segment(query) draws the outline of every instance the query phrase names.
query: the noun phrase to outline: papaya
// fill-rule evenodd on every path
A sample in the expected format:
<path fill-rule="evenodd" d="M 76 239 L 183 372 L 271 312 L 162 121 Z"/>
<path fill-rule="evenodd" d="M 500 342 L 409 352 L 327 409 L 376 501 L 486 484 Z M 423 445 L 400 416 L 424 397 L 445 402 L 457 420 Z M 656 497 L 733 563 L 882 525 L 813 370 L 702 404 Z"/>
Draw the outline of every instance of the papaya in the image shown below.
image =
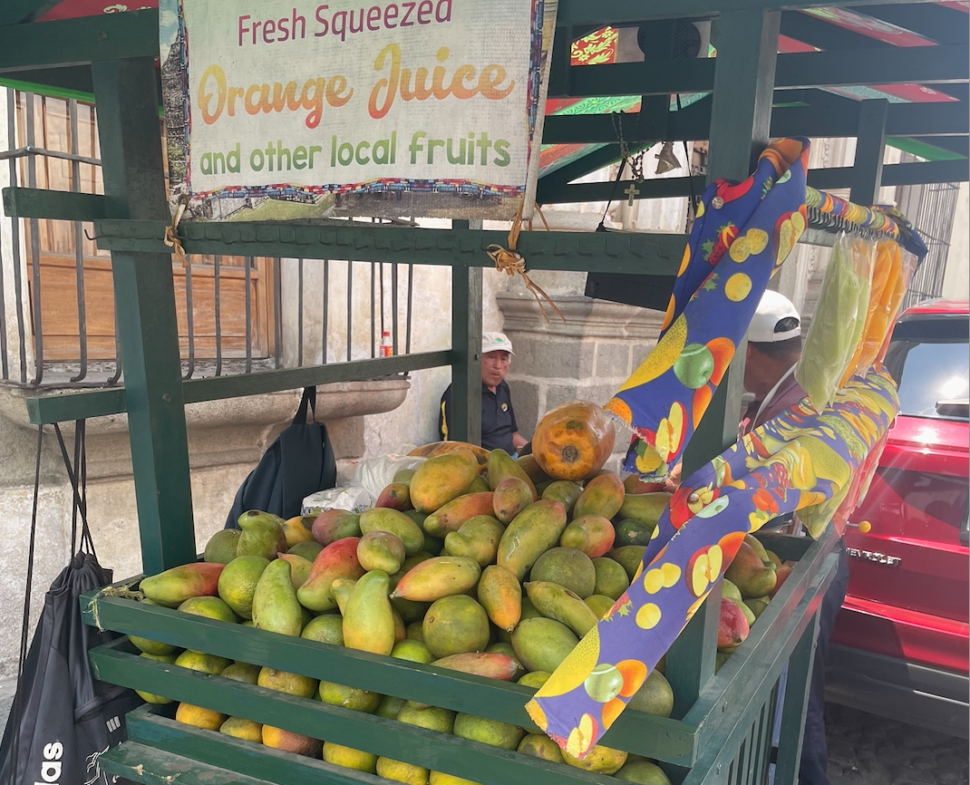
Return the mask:
<path fill-rule="evenodd" d="M 515 575 L 505 568 L 497 565 L 492 565 L 485 568 L 478 583 L 478 598 L 492 622 L 500 629 L 511 633 L 520 621 L 522 609 L 522 597 L 520 584 Z"/>
<path fill-rule="evenodd" d="M 531 601 L 543 616 L 565 624 L 573 632 L 581 638 L 597 623 L 598 617 L 583 601 L 577 594 L 557 584 L 545 581 L 532 581 L 525 584 L 526 591 Z"/>
<path fill-rule="evenodd" d="M 510 477 L 515 477 L 526 483 L 532 494 L 531 502 L 539 499 L 534 484 L 525 471 L 508 453 L 501 449 L 495 449 L 490 451 L 487 464 L 487 475 L 489 486 L 493 492 L 503 480 Z"/>
<path fill-rule="evenodd" d="M 492 515 L 493 509 L 493 495 L 491 491 L 480 493 L 464 494 L 443 505 L 424 519 L 423 526 L 425 532 L 439 538 L 444 538 L 448 533 L 458 531 L 462 524 L 474 517 L 484 515 Z"/>
<path fill-rule="evenodd" d="M 361 533 L 359 522 L 360 515 L 343 510 L 333 509 L 322 513 L 315 520 L 311 528 L 314 539 L 323 546 L 327 546 L 341 539 L 352 537 L 359 537 Z"/>
<path fill-rule="evenodd" d="M 620 564 L 626 572 L 629 580 L 632 582 L 642 562 L 646 547 L 641 545 L 629 545 L 615 548 L 607 553 L 607 557 Z"/>
<path fill-rule="evenodd" d="M 557 480 L 552 482 L 543 489 L 541 493 L 542 499 L 558 501 L 563 504 L 566 510 L 567 516 L 574 517 L 574 509 L 576 502 L 584 490 L 580 485 L 574 482 L 563 480 Z"/>
<path fill-rule="evenodd" d="M 210 563 L 202 562 L 184 565 L 170 569 L 156 575 L 141 580 L 140 589 L 144 595 L 158 605 L 171 608 L 175 608 L 188 599 L 199 596 L 216 596 L 218 592 L 218 581 L 225 565 L 220 563 Z"/>
<path fill-rule="evenodd" d="M 275 559 L 264 570 L 257 584 L 252 603 L 252 619 L 256 627 L 285 635 L 297 637 L 301 634 L 303 623 L 302 610 L 292 583 L 290 563 L 282 559 Z"/>
<path fill-rule="evenodd" d="M 452 655 L 432 662 L 432 665 L 473 675 L 504 681 L 511 681 L 518 669 L 516 661 L 507 655 L 496 653 L 481 653 L 464 653 Z"/>
<path fill-rule="evenodd" d="M 410 484 L 411 503 L 416 511 L 426 513 L 432 513 L 453 499 L 463 494 L 478 474 L 479 464 L 474 455 L 466 450 L 459 450 L 453 453 L 430 458 L 416 470 Z"/>
<path fill-rule="evenodd" d="M 521 581 L 530 568 L 543 553 L 558 542 L 566 523 L 566 513 L 562 503 L 550 500 L 542 500 L 529 506 L 513 519 L 500 540 L 496 563 L 508 569 Z"/>
<path fill-rule="evenodd" d="M 237 522 L 242 532 L 237 543 L 236 556 L 249 555 L 260 555 L 271 560 L 275 559 L 278 553 L 287 551 L 288 547 L 283 527 L 284 520 L 275 515 L 259 511 L 251 510 L 240 515 Z"/>
<path fill-rule="evenodd" d="M 613 473 L 604 473 L 595 477 L 586 484 L 573 509 L 573 517 L 577 518 L 587 515 L 598 515 L 607 519 L 612 519 L 623 505 L 625 493 L 623 483 L 619 476 Z"/>
<path fill-rule="evenodd" d="M 295 590 L 300 588 L 309 576 L 312 566 L 312 562 L 300 556 L 287 553 L 281 553 L 278 558 L 286 560 L 290 564 L 291 570 L 291 580 Z"/>
<path fill-rule="evenodd" d="M 494 492 L 492 510 L 494 517 L 504 524 L 508 524 L 517 514 L 534 501 L 533 490 L 525 481 L 518 477 L 508 477 L 497 484 Z"/>
<path fill-rule="evenodd" d="M 369 571 L 374 570 L 380 570 L 392 575 L 399 571 L 406 557 L 405 547 L 401 540 L 395 535 L 385 531 L 373 531 L 363 535 L 357 546 L 357 557 L 362 569 Z"/>
<path fill-rule="evenodd" d="M 630 545 L 648 545 L 652 537 L 656 527 L 642 522 L 638 520 L 628 518 L 620 521 L 615 527 L 615 542 L 618 547 Z"/>
<path fill-rule="evenodd" d="M 433 602 L 443 597 L 465 593 L 476 585 L 481 573 L 481 568 L 475 560 L 465 557 L 442 556 L 428 559 L 416 565 L 401 578 L 391 595 L 392 599 L 399 597 L 406 599 L 423 602 Z"/>
<path fill-rule="evenodd" d="M 602 468 L 611 454 L 615 443 L 615 431 L 612 422 L 600 406 L 586 401 L 571 401 L 554 408 L 541 418 L 536 428 L 532 443 L 532 452 L 540 468 L 549 476 L 557 479 L 579 481 L 594 474 Z"/>
<path fill-rule="evenodd" d="M 604 556 L 613 546 L 616 532 L 611 522 L 606 518 L 596 515 L 586 515 L 575 519 L 564 528 L 559 544 L 566 548 L 573 548 L 583 552 L 592 559 Z"/>
<path fill-rule="evenodd" d="M 367 573 L 357 581 L 343 615 L 343 629 L 344 645 L 348 648 L 389 656 L 395 645 L 395 621 L 388 595 L 389 576 L 383 571 L 375 570 Z"/>
<path fill-rule="evenodd" d="M 300 543 L 306 542 L 310 542 L 314 540 L 311 529 L 312 525 L 317 516 L 305 516 L 301 515 L 286 520 L 282 525 L 285 538 L 288 550 Z"/>
<path fill-rule="evenodd" d="M 483 568 L 495 560 L 499 542 L 504 532 L 504 528 L 499 521 L 488 515 L 479 515 L 466 521 L 457 532 L 450 532 L 445 538 L 444 554 L 451 556 L 462 556 L 474 559 Z"/>
<path fill-rule="evenodd" d="M 629 519 L 636 520 L 651 527 L 655 527 L 664 510 L 668 505 L 672 497 L 669 493 L 658 492 L 656 493 L 634 494 L 625 494 L 622 505 L 617 513 L 620 519 Z"/>
<path fill-rule="evenodd" d="M 553 479 L 543 471 L 536 460 L 535 455 L 529 454 L 515 458 L 516 463 L 523 469 L 536 486 L 542 483 L 548 483 Z"/>
<path fill-rule="evenodd" d="M 366 510 L 360 514 L 360 527 L 362 534 L 380 531 L 388 532 L 396 536 L 403 544 L 407 555 L 412 555 L 421 551 L 424 545 L 424 534 L 419 526 L 408 516 L 397 510 L 386 508 Z"/>
<path fill-rule="evenodd" d="M 431 458 L 463 452 L 470 453 L 481 467 L 486 465 L 489 451 L 479 446 L 465 442 L 453 441 L 433 442 L 416 448 L 407 455 L 414 457 L 420 457 Z"/>
<path fill-rule="evenodd" d="M 523 665 L 530 671 L 544 671 L 553 673 L 579 642 L 578 637 L 562 623 L 545 617 L 538 617 L 522 621 L 512 633 L 512 644 L 516 654 Z"/>
<path fill-rule="evenodd" d="M 376 508 L 388 508 L 403 511 L 410 507 L 410 492 L 409 485 L 402 483 L 393 483 L 383 489 L 374 506 Z"/>
<path fill-rule="evenodd" d="M 310 574 L 304 584 L 296 591 L 300 604 L 312 611 L 319 612 L 331 610 L 338 606 L 331 592 L 331 585 L 336 578 L 358 579 L 364 575 L 365 571 L 361 566 L 357 557 L 357 549 L 360 537 L 347 537 L 332 543 L 324 548 L 313 562 Z"/>

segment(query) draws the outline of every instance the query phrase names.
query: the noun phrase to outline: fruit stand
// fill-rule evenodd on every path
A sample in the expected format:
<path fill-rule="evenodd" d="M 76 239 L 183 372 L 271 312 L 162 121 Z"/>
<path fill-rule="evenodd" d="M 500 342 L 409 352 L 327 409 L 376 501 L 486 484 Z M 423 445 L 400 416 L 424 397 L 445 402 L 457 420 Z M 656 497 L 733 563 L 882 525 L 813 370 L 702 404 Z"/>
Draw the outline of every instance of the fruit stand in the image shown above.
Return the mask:
<path fill-rule="evenodd" d="M 19 0 L 0 11 L 0 72 L 24 72 L 78 62 L 97 102 L 105 194 L 101 198 L 17 188 L 3 194 L 8 216 L 94 221 L 98 247 L 111 251 L 125 387 L 27 399 L 32 423 L 39 425 L 127 412 L 129 422 L 145 575 L 195 562 L 184 404 L 450 366 L 453 380 L 453 439 L 478 443 L 482 268 L 493 264 L 486 250 L 507 237 L 457 220 L 446 230 L 350 223 L 317 226 L 218 222 L 182 224 L 177 233 L 186 253 L 407 262 L 450 267 L 453 274 L 451 350 L 182 382 L 168 230 L 171 224 L 162 166 L 154 60 L 158 50 L 158 12 L 148 10 L 38 24 L 27 21 L 43 2 Z M 625 138 L 710 139 L 709 178 L 744 180 L 767 138 L 791 131 L 813 136 L 853 135 L 878 150 L 878 158 L 864 156 L 847 176 L 854 200 L 869 205 L 878 191 L 886 133 L 908 121 L 907 134 L 965 133 L 966 118 L 939 112 L 925 120 L 861 110 L 856 118 L 804 107 L 771 111 L 774 87 L 935 78 L 966 80 L 966 47 L 868 58 L 847 51 L 777 56 L 782 2 L 681 1 L 675 11 L 686 18 L 719 17 L 716 61 L 678 61 L 660 53 L 650 69 L 618 65 L 592 79 L 577 73 L 565 55 L 572 40 L 605 25 L 668 24 L 669 11 L 629 0 L 593 4 L 580 0 L 560 0 L 550 80 L 550 94 L 598 95 L 617 91 L 643 94 L 640 113 L 619 116 Z M 820 600 L 835 574 L 835 532 L 816 540 L 764 533 L 757 538 L 794 569 L 740 647 L 715 675 L 720 583 L 669 651 L 666 673 L 676 699 L 669 719 L 631 710 L 622 714 L 604 738 L 603 745 L 659 762 L 674 784 L 763 783 L 772 762 L 777 783 L 795 783 Z M 609 777 L 429 729 L 142 657 L 125 638 L 91 652 L 92 671 L 101 680 L 424 768 L 485 785 L 610 782 Z M 123 595 L 136 579 L 124 580 L 112 591 L 87 597 L 82 610 L 89 624 L 179 648 L 537 730 L 524 707 L 535 691 L 528 687 L 137 603 Z M 387 783 L 384 778 L 174 721 L 172 705 L 145 706 L 128 717 L 128 742 L 99 757 L 104 771 L 143 783 Z M 563 270 L 650 276 L 671 286 L 683 252 L 685 235 L 602 233 L 523 232 L 517 247 L 531 270 Z M 684 459 L 693 469 L 735 441 L 743 355 L 739 355 L 718 389 Z M 614 144 L 617 132 L 608 116 L 581 116 L 546 123 L 544 142 Z M 670 93 L 710 90 L 711 97 L 697 112 L 668 112 Z M 788 685 L 780 711 L 781 743 L 773 745 L 779 680 L 787 666 Z M 570 200 L 565 179 L 558 198 L 554 181 L 539 195 L 544 203 Z M 828 221 L 807 238 L 831 243 Z M 670 194 L 644 187 L 640 198 Z"/>

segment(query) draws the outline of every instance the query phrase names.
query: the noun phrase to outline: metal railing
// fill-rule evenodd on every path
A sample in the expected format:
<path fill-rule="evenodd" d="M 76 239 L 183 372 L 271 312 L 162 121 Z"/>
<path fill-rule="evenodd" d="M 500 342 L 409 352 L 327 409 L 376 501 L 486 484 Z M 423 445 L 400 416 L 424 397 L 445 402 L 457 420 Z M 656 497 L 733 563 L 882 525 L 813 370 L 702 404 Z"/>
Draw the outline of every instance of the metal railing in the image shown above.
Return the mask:
<path fill-rule="evenodd" d="M 903 213 L 908 216 L 925 243 L 928 253 L 913 279 L 903 305 L 903 310 L 923 300 L 942 296 L 944 289 L 944 282 L 959 189 L 959 183 L 941 183 L 914 185 L 900 189 L 900 206 Z"/>
<path fill-rule="evenodd" d="M 183 379 L 242 374 L 264 370 L 380 357 L 382 333 L 389 331 L 392 354 L 410 353 L 412 341 L 413 265 L 354 261 L 188 256 L 185 266 L 173 265 L 180 322 Z M 0 382 L 28 387 L 65 387 L 114 386 L 122 380 L 119 343 L 115 334 L 109 257 L 94 247 L 91 228 L 81 223 L 35 219 L 12 220 L 0 216 Z M 73 100 L 53 99 L 5 90 L 6 124 L 0 124 L 0 159 L 9 185 L 88 193 L 100 193 L 100 160 L 90 153 L 97 150 L 93 108 Z M 55 119 L 63 126 L 56 134 L 48 132 Z M 88 151 L 78 143 L 88 130 Z M 87 129 L 79 121 L 79 110 L 86 115 Z M 51 163 L 62 170 L 53 177 Z M 102 277 L 96 290 L 92 278 Z"/>

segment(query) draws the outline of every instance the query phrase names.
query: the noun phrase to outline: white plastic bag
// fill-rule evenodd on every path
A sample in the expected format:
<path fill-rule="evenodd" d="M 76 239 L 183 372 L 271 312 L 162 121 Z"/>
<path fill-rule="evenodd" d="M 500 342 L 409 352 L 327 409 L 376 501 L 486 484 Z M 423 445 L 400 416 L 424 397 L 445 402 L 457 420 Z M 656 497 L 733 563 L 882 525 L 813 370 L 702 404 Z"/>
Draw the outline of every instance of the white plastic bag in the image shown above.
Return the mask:
<path fill-rule="evenodd" d="M 428 459 L 398 454 L 390 454 L 382 456 L 362 459 L 354 464 L 354 471 L 348 484 L 352 486 L 360 487 L 368 491 L 376 501 L 384 489 L 393 482 L 394 476 L 400 471 L 411 469 L 415 469 Z"/>
<path fill-rule="evenodd" d="M 302 504 L 302 515 L 317 515 L 328 510 L 336 509 L 359 513 L 372 507 L 377 497 L 371 495 L 369 491 L 361 487 L 345 486 L 317 492 L 305 498 Z"/>

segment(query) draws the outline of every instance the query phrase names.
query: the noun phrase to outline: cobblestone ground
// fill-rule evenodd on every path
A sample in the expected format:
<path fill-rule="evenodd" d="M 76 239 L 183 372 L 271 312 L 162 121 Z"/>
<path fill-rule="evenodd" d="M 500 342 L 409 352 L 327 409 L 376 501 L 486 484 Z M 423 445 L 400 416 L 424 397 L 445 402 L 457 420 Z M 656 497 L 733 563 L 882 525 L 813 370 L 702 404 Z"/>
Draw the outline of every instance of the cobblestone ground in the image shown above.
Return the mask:
<path fill-rule="evenodd" d="M 826 724 L 829 756 L 828 775 L 832 785 L 968 785 L 968 741 L 904 724 L 838 705 L 828 704 L 826 708 Z"/>

